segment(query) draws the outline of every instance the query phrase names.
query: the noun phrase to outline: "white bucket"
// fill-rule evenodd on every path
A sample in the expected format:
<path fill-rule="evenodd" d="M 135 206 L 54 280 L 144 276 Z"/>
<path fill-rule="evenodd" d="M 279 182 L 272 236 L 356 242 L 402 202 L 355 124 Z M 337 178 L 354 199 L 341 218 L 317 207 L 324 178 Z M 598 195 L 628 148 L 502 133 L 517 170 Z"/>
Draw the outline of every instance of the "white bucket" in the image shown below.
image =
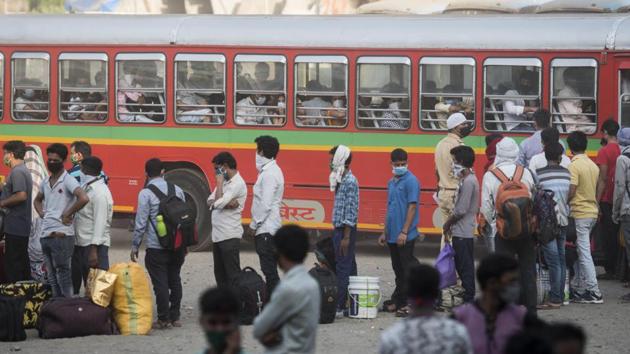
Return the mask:
<path fill-rule="evenodd" d="M 381 300 L 379 281 L 379 277 L 355 276 L 351 276 L 349 279 L 349 283 L 348 292 L 350 301 L 349 314 L 349 318 L 369 319 L 377 318 L 378 306 Z"/>

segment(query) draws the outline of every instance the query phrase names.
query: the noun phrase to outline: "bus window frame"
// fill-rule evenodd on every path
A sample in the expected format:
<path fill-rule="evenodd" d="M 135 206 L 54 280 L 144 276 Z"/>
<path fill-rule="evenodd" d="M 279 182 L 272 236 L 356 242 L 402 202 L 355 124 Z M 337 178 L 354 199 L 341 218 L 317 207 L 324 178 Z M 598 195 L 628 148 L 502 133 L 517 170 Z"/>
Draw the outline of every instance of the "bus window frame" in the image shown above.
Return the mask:
<path fill-rule="evenodd" d="M 630 92 L 626 93 L 622 93 L 623 83 L 622 71 L 630 71 L 630 68 L 620 67 L 616 70 L 618 84 L 617 88 L 618 106 L 618 124 L 623 127 L 622 121 L 623 117 L 622 112 L 623 114 L 623 100 L 624 96 L 630 97 Z M 630 105 L 630 100 L 628 104 Z M 630 107 L 628 108 L 630 111 Z"/>
<path fill-rule="evenodd" d="M 294 60 L 294 64 L 293 109 L 293 121 L 296 128 L 305 129 L 311 128 L 324 129 L 344 129 L 348 127 L 350 119 L 349 100 L 350 98 L 348 93 L 349 79 L 349 61 L 346 55 L 297 55 Z M 345 64 L 344 90 L 344 94 L 346 102 L 346 118 L 343 126 L 333 126 L 327 125 L 323 126 L 317 125 L 313 126 L 300 124 L 298 122 L 297 106 L 298 86 L 298 65 L 307 63 L 324 64 Z M 322 93 L 329 94 L 335 91 L 322 91 Z M 314 118 L 317 119 L 326 119 L 324 118 Z"/>
<path fill-rule="evenodd" d="M 58 118 L 61 123 L 70 123 L 103 124 L 108 122 L 110 117 L 109 113 L 110 109 L 109 82 L 109 57 L 107 53 L 97 52 L 64 52 L 59 54 L 57 59 L 58 73 L 58 78 L 57 82 L 58 88 L 57 96 L 58 110 Z M 62 86 L 61 82 L 62 78 L 62 68 L 61 61 L 103 61 L 105 64 L 105 83 L 104 94 L 107 99 L 105 115 L 105 119 L 96 121 L 74 120 L 64 119 L 61 106 L 62 105 L 61 98 Z"/>
<path fill-rule="evenodd" d="M 5 66 L 5 59 L 4 55 L 1 51 L 0 54 L 0 97 L 2 97 L 2 101 L 0 103 L 0 122 L 4 117 L 4 106 L 5 100 L 4 101 L 5 84 L 4 86 L 5 80 L 5 70 L 4 72 Z"/>
<path fill-rule="evenodd" d="M 118 52 L 114 57 L 115 79 L 115 85 L 114 96 L 116 101 L 115 104 L 115 122 L 122 124 L 139 124 L 151 126 L 158 125 L 163 125 L 167 123 L 168 117 L 168 108 L 167 71 L 167 57 L 165 53 L 155 51 L 157 52 Z M 163 85 L 162 87 L 164 96 L 164 105 L 163 103 L 164 111 L 164 119 L 160 122 L 157 121 L 152 123 L 148 122 L 141 122 L 137 121 L 125 122 L 119 119 L 118 105 L 119 73 L 119 63 L 123 61 L 162 61 L 164 66 L 164 74 L 162 79 Z"/>
<path fill-rule="evenodd" d="M 281 128 L 287 126 L 289 119 L 287 106 L 288 94 L 288 90 L 287 86 L 288 82 L 288 67 L 287 57 L 282 54 L 259 54 L 239 53 L 234 56 L 233 63 L 233 112 L 232 116 L 234 125 L 238 127 L 250 127 Z M 284 63 L 284 88 L 283 92 L 285 99 L 285 116 L 284 123 L 280 125 L 268 124 L 239 124 L 236 122 L 237 114 L 237 96 L 239 91 L 237 86 L 238 74 L 237 67 L 238 63 L 259 63 L 257 62 L 276 63 Z"/>
<path fill-rule="evenodd" d="M 173 120 L 177 125 L 211 126 L 216 127 L 225 125 L 227 121 L 227 89 L 226 85 L 227 75 L 227 59 L 225 55 L 220 53 L 177 53 L 173 60 L 173 75 L 174 79 L 173 84 Z M 222 92 L 224 96 L 224 106 L 223 104 L 224 113 L 222 114 L 223 120 L 221 123 L 195 123 L 181 122 L 177 120 L 178 114 L 177 112 L 178 74 L 177 66 L 178 62 L 194 62 L 192 61 L 208 63 L 215 63 L 219 62 L 223 64 L 223 75 Z"/>
<path fill-rule="evenodd" d="M 356 90 L 354 103 L 355 105 L 355 124 L 357 129 L 366 130 L 375 130 L 383 132 L 402 132 L 411 130 L 413 121 L 412 116 L 412 59 L 407 56 L 369 56 L 360 56 L 356 59 L 355 70 L 356 76 L 355 80 Z M 408 69 L 408 79 L 409 85 L 406 96 L 409 101 L 409 106 L 408 111 L 409 115 L 408 119 L 409 125 L 407 128 L 399 129 L 395 129 L 376 127 L 362 127 L 359 123 L 359 100 L 361 95 L 360 90 L 360 64 L 393 65 L 407 65 Z"/>
<path fill-rule="evenodd" d="M 476 125 L 478 107 L 476 107 L 476 98 L 477 89 L 476 91 L 477 77 L 476 73 L 477 67 L 477 60 L 473 57 L 450 57 L 428 56 L 420 59 L 418 66 L 419 70 L 418 77 L 419 78 L 418 85 L 418 123 L 420 130 L 430 132 L 444 132 L 449 130 L 447 129 L 427 129 L 422 127 L 423 118 L 422 117 L 423 110 L 422 106 L 423 90 L 423 83 L 422 79 L 423 71 L 423 65 L 460 65 L 465 66 L 467 65 L 472 67 L 472 92 L 470 96 L 472 98 L 474 107 L 473 111 L 472 132 L 477 128 L 477 123 Z"/>
<path fill-rule="evenodd" d="M 12 121 L 19 122 L 48 122 L 51 117 L 51 72 L 52 66 L 50 53 L 45 51 L 29 51 L 27 52 L 13 52 L 11 56 L 11 97 L 10 108 Z M 48 65 L 47 85 L 46 87 L 48 91 L 47 114 L 46 119 L 20 119 L 15 117 L 14 103 L 15 97 L 15 66 L 14 59 L 39 59 L 46 60 Z"/>
<path fill-rule="evenodd" d="M 585 133 L 588 137 L 597 134 L 598 130 L 598 122 L 599 104 L 598 99 L 599 87 L 598 83 L 599 75 L 599 63 L 595 58 L 581 57 L 577 58 L 555 57 L 550 62 L 550 78 L 549 82 L 550 88 L 549 97 L 549 101 L 551 116 L 551 126 L 556 127 L 561 134 L 568 134 L 566 127 L 570 123 L 563 123 L 558 125 L 565 128 L 562 129 L 558 128 L 554 118 L 559 115 L 562 120 L 564 116 L 558 112 L 554 112 L 554 104 L 559 97 L 554 96 L 554 68 L 561 68 L 578 67 L 582 68 L 587 67 L 594 68 L 594 97 L 578 97 L 582 100 L 587 99 L 595 101 L 595 113 L 582 113 L 586 116 L 590 117 L 594 116 L 595 118 L 594 125 L 586 125 L 589 126 L 594 126 L 595 128 L 592 134 Z M 578 65 L 581 63 L 586 65 Z"/>
<path fill-rule="evenodd" d="M 493 130 L 487 128 L 486 123 L 486 106 L 485 102 L 487 97 L 487 68 L 490 66 L 519 66 L 521 67 L 534 66 L 539 68 L 538 73 L 538 94 L 539 108 L 542 107 L 544 71 L 544 64 L 541 58 L 534 56 L 527 57 L 489 57 L 485 58 L 482 64 L 483 66 L 483 78 L 482 83 L 483 87 L 482 108 L 482 114 L 480 120 L 483 131 L 493 133 L 529 134 L 534 131 L 516 131 L 495 129 Z M 504 124 L 506 123 L 493 122 L 490 124 Z M 533 119 L 531 122 L 533 128 Z"/>

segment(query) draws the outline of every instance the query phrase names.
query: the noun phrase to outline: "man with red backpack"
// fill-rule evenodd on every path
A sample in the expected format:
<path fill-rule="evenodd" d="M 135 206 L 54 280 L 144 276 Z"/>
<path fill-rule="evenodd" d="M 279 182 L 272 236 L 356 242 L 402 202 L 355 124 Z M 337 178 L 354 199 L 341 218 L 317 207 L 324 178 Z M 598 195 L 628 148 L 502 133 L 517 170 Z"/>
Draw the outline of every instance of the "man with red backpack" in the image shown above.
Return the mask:
<path fill-rule="evenodd" d="M 482 184 L 482 196 L 480 229 L 484 227 L 486 223 L 496 222 L 497 228 L 496 248 L 498 253 L 503 253 L 518 257 L 521 289 L 520 299 L 519 303 L 525 305 L 530 312 L 535 313 L 537 304 L 535 263 L 536 259 L 536 253 L 535 242 L 532 236 L 533 229 L 532 200 L 535 184 L 533 175 L 530 171 L 517 163 L 519 155 L 519 148 L 516 142 L 511 138 L 504 138 L 496 146 L 497 151 L 494 168 L 485 173 Z"/>

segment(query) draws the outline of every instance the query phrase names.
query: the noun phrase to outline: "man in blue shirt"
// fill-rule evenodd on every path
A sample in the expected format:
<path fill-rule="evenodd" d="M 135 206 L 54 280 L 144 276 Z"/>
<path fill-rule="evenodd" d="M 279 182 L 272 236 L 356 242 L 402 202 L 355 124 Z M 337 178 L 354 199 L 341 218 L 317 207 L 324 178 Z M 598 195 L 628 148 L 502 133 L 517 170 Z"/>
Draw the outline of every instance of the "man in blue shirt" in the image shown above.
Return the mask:
<path fill-rule="evenodd" d="M 80 185 L 82 185 L 87 182 L 82 180 L 83 179 L 91 180 L 91 178 L 85 178 L 81 171 L 81 163 L 84 159 L 92 156 L 92 150 L 90 144 L 84 141 L 74 141 L 70 146 L 70 159 L 73 165 L 73 167 L 67 172 L 78 181 Z M 102 170 L 100 175 L 106 184 L 108 183 L 108 177 Z"/>
<path fill-rule="evenodd" d="M 419 234 L 417 229 L 419 216 L 418 208 L 420 187 L 418 179 L 408 169 L 408 155 L 405 150 L 398 148 L 391 152 L 391 161 L 393 177 L 388 183 L 388 200 L 384 232 L 379 239 L 379 244 L 383 246 L 387 243 L 390 251 L 390 255 L 395 276 L 395 282 L 396 286 L 390 300 L 384 302 L 384 310 L 388 312 L 397 311 L 397 316 L 405 318 L 409 311 L 407 303 L 406 278 L 406 270 L 411 266 L 416 265 L 418 261 L 413 254 L 415 242 Z"/>

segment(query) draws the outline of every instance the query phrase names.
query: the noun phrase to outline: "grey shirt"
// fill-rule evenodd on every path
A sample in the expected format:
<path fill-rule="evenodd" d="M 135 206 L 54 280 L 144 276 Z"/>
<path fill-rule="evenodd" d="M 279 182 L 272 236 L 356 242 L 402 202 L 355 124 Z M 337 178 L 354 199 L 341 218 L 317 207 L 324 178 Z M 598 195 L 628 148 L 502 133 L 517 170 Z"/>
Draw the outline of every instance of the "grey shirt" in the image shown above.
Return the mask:
<path fill-rule="evenodd" d="M 479 191 L 479 183 L 476 177 L 473 173 L 471 173 L 461 180 L 460 183 L 452 215 L 460 219 L 452 226 L 452 236 L 464 238 L 472 238 L 476 222 L 476 217 L 479 210 L 479 200 L 480 196 Z"/>
<path fill-rule="evenodd" d="M 303 265 L 297 265 L 287 272 L 285 276 L 272 294 L 270 301 L 264 308 L 261 314 L 253 322 L 253 336 L 259 340 L 272 331 L 280 330 L 282 340 L 280 344 L 272 348 L 266 348 L 265 353 L 280 353 L 287 354 L 294 353 L 306 354 L 315 352 L 316 335 L 320 313 L 320 292 L 318 282 L 310 276 Z"/>
<path fill-rule="evenodd" d="M 74 191 L 80 186 L 76 179 L 65 171 L 63 173 L 51 187 L 50 180 L 51 176 L 47 177 L 42 183 L 40 190 L 44 197 L 43 205 L 44 215 L 42 225 L 42 232 L 41 237 L 44 238 L 55 232 L 62 233 L 68 236 L 75 236 L 74 224 L 64 225 L 62 222 L 62 215 L 75 201 Z"/>
<path fill-rule="evenodd" d="M 630 154 L 630 146 L 622 147 L 621 155 L 617 158 L 615 174 L 615 183 L 613 197 L 613 203 L 612 218 L 614 222 L 619 223 L 624 216 L 630 216 L 630 159 L 623 154 Z"/>
<path fill-rule="evenodd" d="M 32 202 L 32 178 L 30 172 L 27 168 L 24 163 L 22 163 L 13 167 L 2 190 L 1 199 L 4 200 L 19 192 L 26 192 L 27 196 L 26 200 L 16 205 L 7 208 L 8 212 L 5 218 L 4 231 L 6 234 L 18 236 L 29 237 L 31 226 Z"/>

